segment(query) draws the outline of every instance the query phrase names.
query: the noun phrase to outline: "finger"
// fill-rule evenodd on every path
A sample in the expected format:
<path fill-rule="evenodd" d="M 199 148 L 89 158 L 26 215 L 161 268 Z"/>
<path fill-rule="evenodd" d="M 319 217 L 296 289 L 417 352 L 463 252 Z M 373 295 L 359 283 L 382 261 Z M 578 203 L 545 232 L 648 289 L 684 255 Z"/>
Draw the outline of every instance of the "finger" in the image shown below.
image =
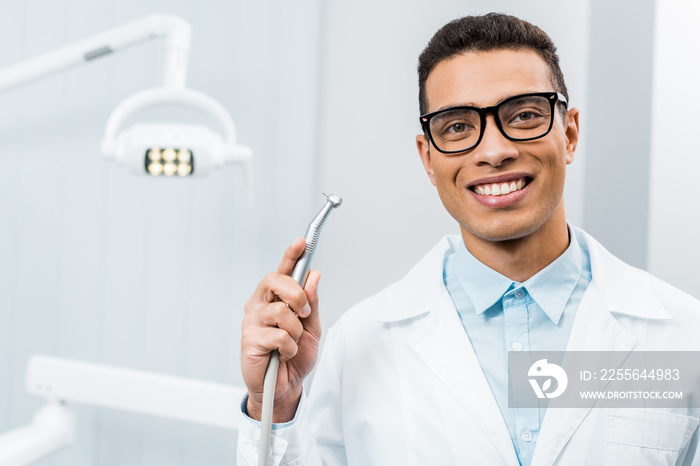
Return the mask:
<path fill-rule="evenodd" d="M 265 327 L 276 327 L 287 331 L 294 341 L 297 342 L 303 331 L 303 325 L 293 310 L 284 303 L 280 302 L 268 305 L 257 314 L 258 324 Z"/>
<path fill-rule="evenodd" d="M 282 358 L 288 360 L 296 355 L 298 348 L 297 344 L 287 331 L 274 327 L 253 327 L 246 332 L 243 336 L 241 349 L 242 365 L 245 361 L 252 366 L 258 367 L 263 372 L 267 366 L 268 359 L 271 352 L 277 350 Z"/>
<path fill-rule="evenodd" d="M 318 302 L 319 304 L 318 289 L 319 283 L 321 276 L 320 272 L 316 270 L 312 270 L 310 273 L 304 288 L 304 292 L 309 304 L 309 313 L 299 313 L 299 316 L 303 318 L 303 325 L 313 324 L 317 324 L 319 321 Z"/>
<path fill-rule="evenodd" d="M 304 251 L 305 245 L 304 237 L 297 237 L 294 241 L 286 250 L 277 271 L 278 273 L 286 275 L 291 275 L 297 261 Z"/>
<path fill-rule="evenodd" d="M 297 343 L 292 338 L 288 332 L 282 329 L 271 327 L 267 327 L 261 331 L 261 340 L 260 344 L 264 346 L 269 351 L 276 350 L 279 352 L 280 362 L 283 362 L 292 358 L 296 355 L 298 348 Z"/>
<path fill-rule="evenodd" d="M 256 311 L 269 303 L 280 301 L 287 303 L 294 311 L 298 313 L 308 305 L 308 300 L 302 288 L 294 279 L 287 275 L 280 274 L 276 272 L 270 272 L 259 282 L 254 294 L 245 302 L 244 309 L 246 314 Z"/>
<path fill-rule="evenodd" d="M 305 285 L 304 290 L 310 305 L 313 309 L 318 307 L 318 288 L 321 276 L 320 272 L 317 270 L 312 270 L 309 274 L 309 276 Z"/>

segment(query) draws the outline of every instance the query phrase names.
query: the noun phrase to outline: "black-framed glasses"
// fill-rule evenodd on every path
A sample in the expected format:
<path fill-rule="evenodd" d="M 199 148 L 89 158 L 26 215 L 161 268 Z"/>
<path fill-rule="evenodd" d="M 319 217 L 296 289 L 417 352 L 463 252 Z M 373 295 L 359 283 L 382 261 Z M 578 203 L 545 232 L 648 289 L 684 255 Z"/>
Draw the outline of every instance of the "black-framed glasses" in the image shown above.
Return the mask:
<path fill-rule="evenodd" d="M 506 99 L 494 106 L 481 108 L 468 106 L 451 107 L 420 116 L 420 123 L 432 143 L 438 151 L 448 154 L 460 153 L 476 147 L 483 138 L 487 115 L 492 113 L 499 129 L 503 136 L 512 141 L 528 141 L 547 136 L 553 125 L 556 103 L 560 102 L 567 106 L 567 99 L 559 92 L 543 92 L 518 95 Z"/>

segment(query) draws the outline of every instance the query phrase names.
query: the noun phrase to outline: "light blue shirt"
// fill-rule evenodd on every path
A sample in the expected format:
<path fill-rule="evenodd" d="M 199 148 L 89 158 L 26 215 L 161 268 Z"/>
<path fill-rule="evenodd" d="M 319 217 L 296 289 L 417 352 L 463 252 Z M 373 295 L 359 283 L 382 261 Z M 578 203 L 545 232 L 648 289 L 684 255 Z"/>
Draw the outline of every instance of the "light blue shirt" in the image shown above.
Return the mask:
<path fill-rule="evenodd" d="M 443 273 L 445 283 L 504 419 L 521 465 L 530 466 L 545 411 L 544 407 L 523 409 L 508 408 L 508 351 L 565 351 L 576 310 L 591 279 L 590 259 L 586 250 L 581 247 L 575 234 L 570 228 L 570 244 L 564 253 L 545 268 L 523 283 L 515 282 L 488 267 L 476 259 L 462 242 L 457 250 L 446 256 Z"/>

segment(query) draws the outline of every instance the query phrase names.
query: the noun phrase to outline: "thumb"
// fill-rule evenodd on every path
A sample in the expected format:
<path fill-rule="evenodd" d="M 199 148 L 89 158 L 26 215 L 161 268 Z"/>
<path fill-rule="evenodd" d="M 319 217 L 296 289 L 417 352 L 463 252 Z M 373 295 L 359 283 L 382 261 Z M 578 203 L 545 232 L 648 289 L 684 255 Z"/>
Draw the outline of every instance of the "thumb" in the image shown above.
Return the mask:
<path fill-rule="evenodd" d="M 309 327 L 316 328 L 320 326 L 319 308 L 318 304 L 319 300 L 318 295 L 318 286 L 321 276 L 320 272 L 316 270 L 312 270 L 309 274 L 304 288 L 310 307 L 310 311 L 308 315 L 304 315 L 300 314 L 301 320 L 305 328 Z"/>

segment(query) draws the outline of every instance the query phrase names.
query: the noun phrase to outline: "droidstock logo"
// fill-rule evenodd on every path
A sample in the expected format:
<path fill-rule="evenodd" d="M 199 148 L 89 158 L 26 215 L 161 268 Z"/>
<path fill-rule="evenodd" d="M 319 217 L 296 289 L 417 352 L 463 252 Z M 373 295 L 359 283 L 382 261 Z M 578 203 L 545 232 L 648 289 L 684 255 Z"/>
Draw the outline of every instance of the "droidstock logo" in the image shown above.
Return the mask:
<path fill-rule="evenodd" d="M 538 398 L 555 398 L 561 395 L 566 389 L 568 382 L 568 378 L 565 371 L 559 365 L 551 363 L 547 363 L 547 359 L 541 359 L 532 364 L 528 372 L 529 381 L 534 391 Z M 552 387 L 552 379 L 556 380 L 556 385 L 550 393 L 549 391 Z M 542 386 L 539 385 L 537 378 L 544 379 Z"/>

